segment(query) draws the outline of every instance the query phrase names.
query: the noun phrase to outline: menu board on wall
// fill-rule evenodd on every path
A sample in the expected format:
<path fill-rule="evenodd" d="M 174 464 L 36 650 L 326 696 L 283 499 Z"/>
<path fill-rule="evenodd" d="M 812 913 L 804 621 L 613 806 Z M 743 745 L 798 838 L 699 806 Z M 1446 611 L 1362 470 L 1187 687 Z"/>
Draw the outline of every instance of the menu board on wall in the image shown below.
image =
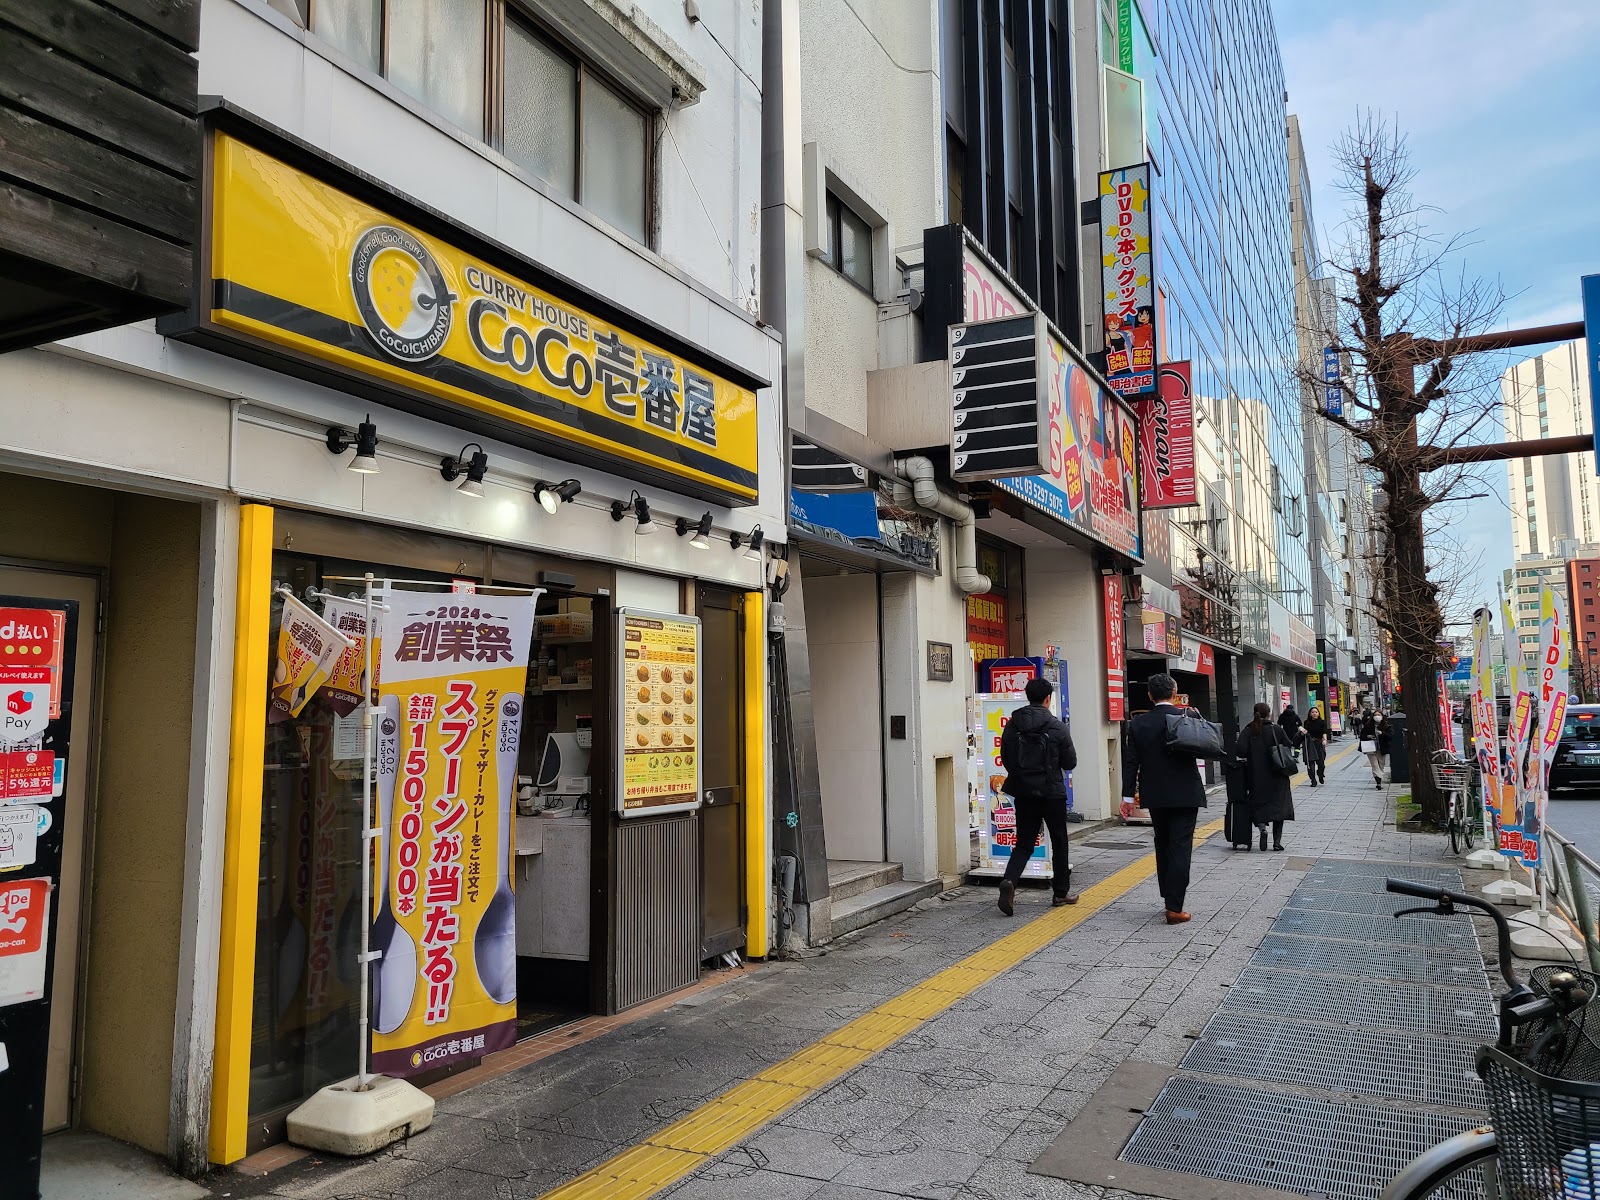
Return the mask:
<path fill-rule="evenodd" d="M 700 704 L 701 676 L 699 619 L 691 616 L 623 609 L 618 614 L 619 671 L 618 690 L 618 811 L 623 817 L 688 810 L 700 805 Z"/>

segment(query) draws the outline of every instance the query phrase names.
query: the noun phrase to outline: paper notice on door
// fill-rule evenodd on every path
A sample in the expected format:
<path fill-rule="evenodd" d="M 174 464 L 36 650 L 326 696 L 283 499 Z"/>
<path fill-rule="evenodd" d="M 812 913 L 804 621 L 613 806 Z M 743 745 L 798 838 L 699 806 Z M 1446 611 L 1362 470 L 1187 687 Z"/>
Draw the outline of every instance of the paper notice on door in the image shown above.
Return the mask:
<path fill-rule="evenodd" d="M 332 753 L 332 757 L 335 762 L 364 759 L 366 742 L 362 715 L 356 713 L 348 716 L 337 716 L 335 720 Z"/>
<path fill-rule="evenodd" d="M 36 858 L 37 837 L 40 825 L 40 808 L 32 805 L 11 805 L 0 808 L 0 873 L 32 864 Z"/>

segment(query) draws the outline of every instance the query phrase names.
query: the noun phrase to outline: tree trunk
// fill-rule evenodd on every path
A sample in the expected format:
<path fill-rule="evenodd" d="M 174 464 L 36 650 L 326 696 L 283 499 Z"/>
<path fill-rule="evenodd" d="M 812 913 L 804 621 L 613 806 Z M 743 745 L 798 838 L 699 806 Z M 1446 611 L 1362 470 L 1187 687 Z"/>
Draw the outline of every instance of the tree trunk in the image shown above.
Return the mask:
<path fill-rule="evenodd" d="M 1438 715 L 1438 643 L 1443 631 L 1443 617 L 1437 600 L 1437 586 L 1429 578 L 1424 546 L 1423 506 L 1418 472 L 1408 464 L 1397 464 L 1390 476 L 1391 497 L 1388 593 L 1384 603 L 1400 678 L 1403 708 L 1407 715 L 1407 742 L 1413 799 L 1420 807 L 1424 825 L 1442 826 L 1446 822 L 1445 797 L 1435 785 L 1432 769 L 1433 755 L 1444 746 Z"/>

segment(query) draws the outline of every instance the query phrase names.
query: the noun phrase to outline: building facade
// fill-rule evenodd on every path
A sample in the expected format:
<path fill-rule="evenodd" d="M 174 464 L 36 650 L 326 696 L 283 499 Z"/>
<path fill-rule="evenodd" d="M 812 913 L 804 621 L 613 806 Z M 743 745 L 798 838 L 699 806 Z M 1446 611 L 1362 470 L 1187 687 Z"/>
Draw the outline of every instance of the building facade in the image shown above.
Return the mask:
<path fill-rule="evenodd" d="M 1568 606 L 1573 623 L 1579 620 L 1579 609 L 1594 606 L 1581 603 L 1584 598 L 1571 592 L 1571 580 L 1576 577 L 1581 583 L 1588 573 L 1582 570 L 1583 564 L 1593 559 L 1600 546 L 1580 543 L 1572 539 L 1560 539 L 1553 547 L 1550 555 L 1523 555 L 1503 575 L 1504 596 L 1511 606 L 1520 645 L 1525 659 L 1531 664 L 1538 659 L 1541 621 L 1541 592 L 1546 585 L 1555 591 Z M 1578 563 L 1578 570 L 1574 573 L 1569 566 Z"/>
<path fill-rule="evenodd" d="M 1575 691 L 1586 703 L 1600 702 L 1600 556 L 1586 555 L 1567 560 L 1566 568 L 1572 642 L 1571 673 Z"/>
<path fill-rule="evenodd" d="M 11 1067 L 38 1075 L 48 1127 L 106 1132 L 196 1172 L 282 1137 L 285 1114 L 318 1088 L 356 1072 L 363 808 L 361 738 L 324 690 L 268 696 L 304 617 L 363 597 L 368 574 L 453 615 L 449 655 L 527 661 L 519 755 L 497 769 L 522 776 L 518 801 L 476 811 L 469 893 L 493 900 L 495 936 L 517 951 L 481 989 L 515 1014 L 617 1011 L 696 981 L 705 962 L 768 951 L 767 571 L 787 529 L 781 340 L 759 322 L 762 28 L 730 10 L 693 15 L 665 0 L 621 7 L 551 2 L 476 7 L 468 20 L 442 7 L 210 0 L 159 8 L 200 18 L 189 96 L 168 98 L 181 151 L 157 185 L 147 161 L 166 152 L 129 135 L 145 197 L 180 205 L 164 226 L 203 231 L 206 252 L 133 316 L 164 315 L 0 356 L 0 494 L 12 519 L 0 537 L 0 592 L 9 611 L 57 613 L 53 694 L 66 700 L 31 754 L 55 754 L 65 786 L 41 793 L 41 863 L 56 881 L 53 982 L 46 1055 Z M 468 1065 L 520 1026 L 454 1033 L 436 940 L 457 927 L 442 921 L 416 942 L 384 929 L 386 988 L 432 1006 L 407 1074 Z M 405 817 L 379 821 L 398 890 L 417 853 L 466 854 L 430 814 L 418 843 Z M 536 594 L 531 641 L 463 648 L 497 599 Z M 684 778 L 677 805 L 657 813 L 635 799 L 640 749 Z M 123 6 L 124 44 L 179 39 L 153 7 Z M 678 676 L 645 663 L 640 621 L 675 632 Z M 69 312 L 58 325 L 7 309 L 8 340 L 88 328 Z M 77 291 L 109 308 L 112 289 Z"/>
<path fill-rule="evenodd" d="M 1593 451 L 1575 454 L 1536 456 L 1507 461 L 1507 484 L 1511 510 L 1514 553 L 1518 558 L 1551 554 L 1558 541 L 1574 539 L 1585 544 L 1600 540 L 1600 485 L 1597 481 Z M 1507 440 L 1522 441 L 1591 433 L 1592 420 L 1585 359 L 1585 342 L 1568 343 L 1512 366 L 1500 379 Z"/>
<path fill-rule="evenodd" d="M 1157 355 L 1161 362 L 1188 362 L 1193 383 L 1197 487 L 1194 505 L 1145 513 L 1146 575 L 1179 593 L 1184 635 L 1212 645 L 1217 665 L 1205 708 L 1231 730 L 1262 700 L 1277 711 L 1290 702 L 1304 713 L 1317 658 L 1312 562 L 1308 547 L 1313 493 L 1306 484 L 1303 400 L 1286 362 L 1296 353 L 1295 289 L 1283 69 L 1268 4 L 1200 5 L 1102 0 L 1075 6 L 1077 29 L 1097 32 L 1075 49 L 1080 80 L 1098 75 L 1100 86 L 1080 89 L 1100 110 L 1080 117 L 1080 177 L 1086 190 L 1095 173 L 1139 156 L 1155 163 L 1151 184 Z M 1085 275 L 1085 346 L 1102 351 L 1101 289 Z"/>

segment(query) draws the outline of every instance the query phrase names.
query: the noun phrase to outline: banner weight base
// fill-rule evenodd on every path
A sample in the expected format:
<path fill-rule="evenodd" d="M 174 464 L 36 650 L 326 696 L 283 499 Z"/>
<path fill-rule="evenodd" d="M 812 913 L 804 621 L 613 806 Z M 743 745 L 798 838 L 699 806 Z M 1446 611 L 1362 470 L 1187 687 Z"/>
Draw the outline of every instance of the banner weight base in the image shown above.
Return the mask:
<path fill-rule="evenodd" d="M 1540 961 L 1551 961 L 1570 964 L 1582 961 L 1584 950 L 1583 944 L 1569 934 L 1523 925 L 1513 926 L 1511 941 L 1513 954 L 1519 958 Z"/>
<path fill-rule="evenodd" d="M 1514 880 L 1507 879 L 1493 881 L 1480 889 L 1483 897 L 1493 903 L 1505 906 L 1533 906 L 1536 902 L 1536 896 L 1532 888 Z"/>
<path fill-rule="evenodd" d="M 1478 849 L 1467 854 L 1464 860 L 1464 865 L 1469 868 L 1502 871 L 1510 871 L 1510 860 L 1505 856 L 1494 850 L 1488 849 Z"/>
<path fill-rule="evenodd" d="M 374 1075 L 363 1090 L 356 1076 L 320 1089 L 287 1117 L 288 1140 L 298 1146 L 345 1156 L 365 1156 L 426 1129 L 433 1120 L 435 1105 L 434 1099 L 404 1080 Z"/>

